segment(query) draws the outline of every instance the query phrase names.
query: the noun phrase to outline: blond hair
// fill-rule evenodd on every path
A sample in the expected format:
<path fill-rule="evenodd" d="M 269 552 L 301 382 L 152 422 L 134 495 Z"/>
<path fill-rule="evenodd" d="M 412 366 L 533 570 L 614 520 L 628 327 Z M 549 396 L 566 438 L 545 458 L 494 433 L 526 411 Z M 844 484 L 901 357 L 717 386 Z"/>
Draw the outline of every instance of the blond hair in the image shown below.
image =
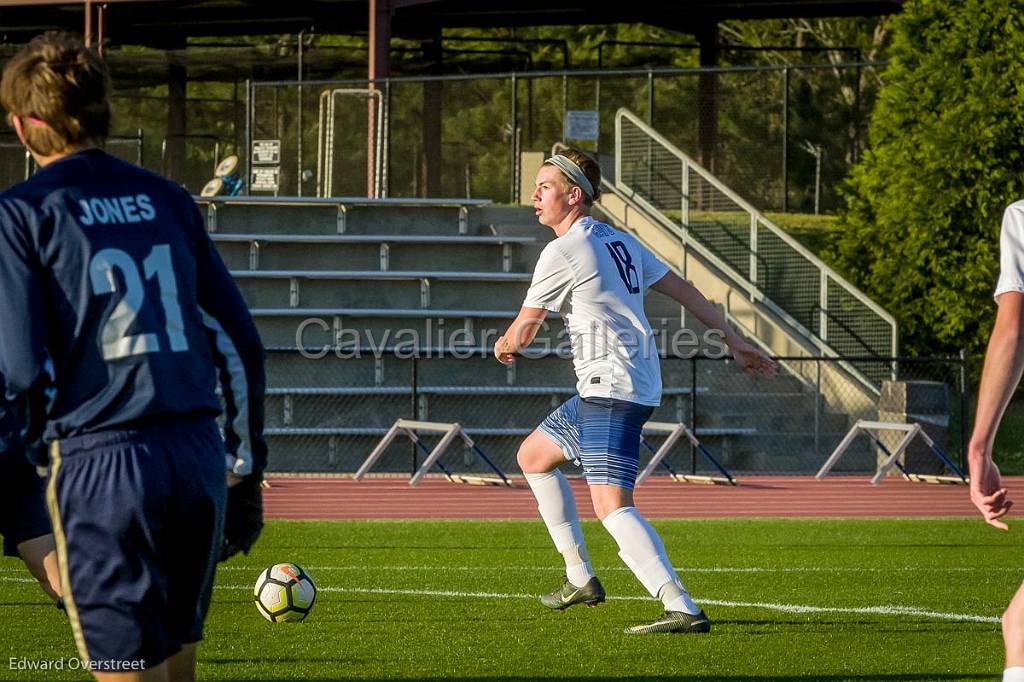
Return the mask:
<path fill-rule="evenodd" d="M 5 65 L 0 83 L 0 103 L 9 113 L 22 119 L 25 141 L 35 153 L 50 155 L 90 143 L 102 145 L 109 132 L 111 114 L 109 101 L 110 81 L 108 68 L 97 53 L 85 47 L 79 36 L 64 32 L 50 31 L 34 38 Z"/>
<path fill-rule="evenodd" d="M 588 206 L 599 199 L 601 195 L 600 187 L 601 171 L 598 163 L 585 153 L 575 148 L 566 148 L 557 153 L 567 158 L 579 167 L 593 188 L 593 198 L 588 197 L 585 191 L 583 199 Z M 569 191 L 573 186 L 578 186 L 559 168 L 565 191 Z M 545 165 L 554 165 L 547 161 Z"/>

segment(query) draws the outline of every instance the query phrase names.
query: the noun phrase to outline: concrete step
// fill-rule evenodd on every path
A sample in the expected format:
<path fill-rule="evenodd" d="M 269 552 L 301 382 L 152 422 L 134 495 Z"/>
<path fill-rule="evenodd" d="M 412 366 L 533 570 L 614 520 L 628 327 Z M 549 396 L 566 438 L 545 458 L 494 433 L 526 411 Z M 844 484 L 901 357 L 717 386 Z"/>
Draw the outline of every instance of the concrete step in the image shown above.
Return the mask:
<path fill-rule="evenodd" d="M 294 352 L 270 352 L 267 356 L 267 382 L 269 387 L 295 387 L 412 386 L 414 370 L 419 384 L 428 385 L 553 386 L 574 386 L 576 381 L 571 360 L 555 355 L 520 360 L 509 368 L 497 362 L 487 349 L 470 356 L 456 355 L 449 350 L 428 349 L 421 352 L 419 356 L 384 354 L 377 358 L 369 350 L 356 356 L 327 352 L 320 358 L 305 358 Z"/>
<path fill-rule="evenodd" d="M 423 237 L 375 235 L 326 236 L 310 235 L 261 235 L 249 233 L 242 235 L 210 235 L 229 270 L 420 270 L 515 272 L 531 271 L 536 259 L 535 251 L 525 252 L 523 248 L 537 245 L 528 238 L 481 236 Z"/>
<path fill-rule="evenodd" d="M 515 309 L 522 303 L 530 282 L 530 273 L 509 273 L 365 271 L 254 271 L 241 270 L 232 272 L 249 308 L 318 307 L 385 307 L 404 308 L 427 307 L 483 309 L 497 307 Z"/>
<path fill-rule="evenodd" d="M 271 199 L 233 198 L 214 201 L 200 200 L 199 204 L 205 215 L 208 229 L 215 233 L 246 232 L 268 234 L 298 233 L 327 235 L 336 234 L 387 234 L 454 235 L 474 233 L 485 227 L 488 219 L 476 215 L 487 202 L 471 200 L 411 199 L 372 200 L 351 198 L 334 201 L 287 198 Z"/>

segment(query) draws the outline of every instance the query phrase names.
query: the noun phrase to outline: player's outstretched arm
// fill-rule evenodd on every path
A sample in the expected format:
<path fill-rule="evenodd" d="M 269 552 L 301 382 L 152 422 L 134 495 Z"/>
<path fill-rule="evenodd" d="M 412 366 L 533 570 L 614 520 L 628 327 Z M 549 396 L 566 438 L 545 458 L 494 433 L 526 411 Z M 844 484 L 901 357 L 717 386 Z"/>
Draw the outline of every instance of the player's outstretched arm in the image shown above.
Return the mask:
<path fill-rule="evenodd" d="M 1000 529 L 1007 529 L 1007 525 L 1000 519 L 1006 515 L 1013 503 L 1007 497 L 1007 491 L 1002 486 L 1000 474 L 992 459 L 993 443 L 1002 417 L 1024 369 L 1024 293 L 1008 292 L 999 296 L 997 317 L 986 352 L 973 431 L 968 450 L 971 499 L 988 523 Z"/>
<path fill-rule="evenodd" d="M 772 376 L 777 370 L 777 363 L 761 351 L 750 344 L 734 330 L 717 308 L 709 302 L 696 287 L 669 270 L 661 279 L 652 284 L 650 288 L 671 298 L 682 305 L 693 314 L 708 328 L 721 331 L 740 369 L 750 374 L 758 376 Z"/>
<path fill-rule="evenodd" d="M 239 552 L 247 553 L 260 534 L 263 526 L 262 482 L 268 454 L 264 433 L 264 413 L 265 377 L 263 345 L 241 293 L 205 231 L 198 209 L 193 209 L 191 227 L 197 246 L 198 300 L 209 335 L 211 349 L 218 371 L 226 408 L 224 428 L 229 487 L 221 561 Z"/>
<path fill-rule="evenodd" d="M 495 341 L 494 354 L 497 360 L 503 364 L 508 365 L 515 361 L 514 354 L 531 344 L 535 338 L 548 313 L 547 309 L 528 307 L 523 306 L 517 317 L 502 336 Z"/>

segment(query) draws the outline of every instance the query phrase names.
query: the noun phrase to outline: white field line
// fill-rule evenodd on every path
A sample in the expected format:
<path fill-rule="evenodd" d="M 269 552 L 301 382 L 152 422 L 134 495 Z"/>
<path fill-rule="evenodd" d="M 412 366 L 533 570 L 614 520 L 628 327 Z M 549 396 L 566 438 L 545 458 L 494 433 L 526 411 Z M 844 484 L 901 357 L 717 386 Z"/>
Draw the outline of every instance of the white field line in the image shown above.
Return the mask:
<path fill-rule="evenodd" d="M 675 566 L 675 570 L 681 574 L 827 573 L 883 573 L 887 574 L 916 572 L 939 573 L 947 572 L 952 573 L 975 572 L 994 573 L 1005 572 L 1020 573 L 1024 578 L 1024 568 L 1002 566 L 954 567 L 932 566 L 889 568 L 869 567 L 694 567 Z M 313 572 L 382 571 L 404 572 L 425 571 L 434 573 L 443 572 L 519 572 L 528 571 L 558 573 L 565 572 L 563 567 L 552 565 L 546 566 L 528 565 L 476 566 L 398 565 L 337 565 L 323 566 L 302 564 L 303 568 Z M 217 567 L 218 572 L 258 572 L 259 567 L 233 565 Z M 628 572 L 629 568 L 622 566 L 595 567 L 595 572 Z M 21 572 L 25 569 L 18 566 L 0 567 L 0 574 Z"/>
<path fill-rule="evenodd" d="M 699 598 L 695 600 L 704 605 L 734 608 L 754 608 L 787 613 L 813 614 L 817 613 L 826 614 L 832 613 L 901 616 L 953 621 L 964 621 L 984 623 L 1000 623 L 1000 617 L 945 612 L 895 605 L 887 605 L 864 607 L 834 607 L 764 602 L 748 602 Z M 347 594 L 368 594 L 469 599 L 536 600 L 535 594 L 490 592 L 474 592 L 443 590 L 421 590 L 345 587 L 318 587 L 319 592 Z M 251 591 L 253 586 L 243 585 L 216 585 L 217 590 Z M 610 596 L 608 600 L 625 601 L 653 601 L 649 598 L 641 596 Z M 0 582 L 35 583 L 35 579 L 0 576 Z"/>
<path fill-rule="evenodd" d="M 1017 567 L 900 567 L 899 569 L 870 567 L 865 568 L 847 567 L 691 567 L 675 566 L 675 570 L 682 574 L 703 573 L 740 574 L 753 573 L 864 573 L 949 572 L 1009 572 L 1020 573 L 1024 578 L 1024 569 Z M 347 565 L 319 566 L 302 564 L 303 568 L 312 572 L 351 571 L 384 571 L 475 572 L 503 572 L 512 571 L 519 572 L 528 571 L 562 573 L 565 569 L 560 566 L 513 565 L 499 566 L 447 566 L 425 565 Z M 217 571 L 240 571 L 251 572 L 259 567 L 233 566 L 219 566 Z M 595 567 L 595 572 L 629 572 L 629 568 L 622 566 Z M 0 569 L 0 572 L 12 570 L 18 569 Z"/>

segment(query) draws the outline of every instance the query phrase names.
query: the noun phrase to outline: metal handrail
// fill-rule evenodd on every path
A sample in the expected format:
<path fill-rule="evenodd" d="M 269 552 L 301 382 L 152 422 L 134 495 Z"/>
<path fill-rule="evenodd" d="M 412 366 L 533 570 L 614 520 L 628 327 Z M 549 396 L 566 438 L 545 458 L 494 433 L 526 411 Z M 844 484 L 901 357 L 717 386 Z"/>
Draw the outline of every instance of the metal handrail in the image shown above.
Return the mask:
<path fill-rule="evenodd" d="M 810 310 L 817 311 L 824 315 L 832 322 L 840 327 L 859 345 L 868 352 L 869 356 L 876 359 L 884 357 L 872 348 L 864 339 L 842 319 L 830 311 L 820 306 L 820 304 L 814 304 Z"/>
<path fill-rule="evenodd" d="M 681 171 L 687 174 L 693 173 L 720 192 L 750 217 L 752 236 L 751 251 L 757 253 L 757 231 L 760 226 L 782 241 L 818 271 L 822 287 L 821 295 L 824 299 L 830 281 L 842 289 L 875 314 L 891 329 L 890 355 L 897 355 L 898 332 L 896 321 L 889 313 L 820 260 L 802 245 L 763 216 L 760 212 L 699 164 L 627 109 L 622 108 L 617 111 L 615 119 L 616 151 L 615 186 L 647 206 L 665 222 L 673 223 L 640 195 L 624 181 L 622 172 L 623 154 L 623 122 L 627 121 L 641 131 L 653 143 L 676 158 L 681 163 Z M 751 299 L 770 304 L 773 309 L 782 309 L 767 298 L 757 285 L 756 263 L 751 263 L 752 272 L 742 273 L 741 278 Z M 683 209 L 679 227 L 685 243 L 694 241 L 688 230 L 688 194 L 680 192 L 679 203 Z M 813 342 L 814 336 L 800 324 L 800 328 Z M 828 343 L 827 330 L 823 330 L 822 341 Z M 822 305 L 822 310 L 827 312 L 827 305 Z"/>

